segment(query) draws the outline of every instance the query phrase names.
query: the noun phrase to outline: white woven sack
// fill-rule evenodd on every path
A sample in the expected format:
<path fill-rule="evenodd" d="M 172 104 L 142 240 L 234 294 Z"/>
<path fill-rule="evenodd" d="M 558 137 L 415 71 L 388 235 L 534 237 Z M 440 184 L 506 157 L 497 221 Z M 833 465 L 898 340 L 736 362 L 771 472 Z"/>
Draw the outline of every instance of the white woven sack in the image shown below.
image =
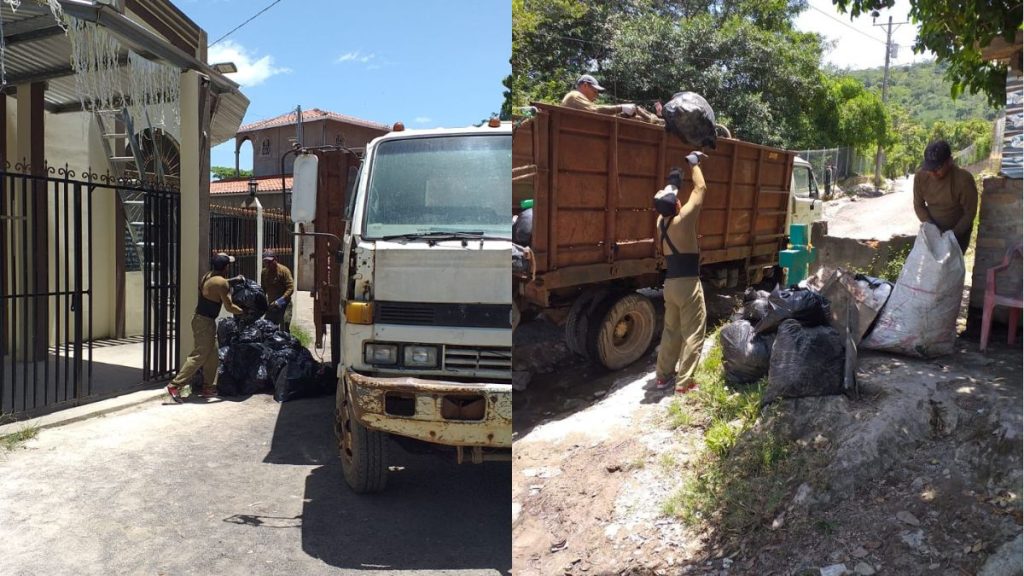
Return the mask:
<path fill-rule="evenodd" d="M 963 255 L 952 231 L 942 233 L 932 223 L 923 223 L 909 255 L 887 303 L 880 313 L 874 327 L 861 343 L 861 348 L 925 357 L 939 356 L 953 352 L 956 336 L 956 323 L 961 303 L 964 284 L 965 268 Z"/>

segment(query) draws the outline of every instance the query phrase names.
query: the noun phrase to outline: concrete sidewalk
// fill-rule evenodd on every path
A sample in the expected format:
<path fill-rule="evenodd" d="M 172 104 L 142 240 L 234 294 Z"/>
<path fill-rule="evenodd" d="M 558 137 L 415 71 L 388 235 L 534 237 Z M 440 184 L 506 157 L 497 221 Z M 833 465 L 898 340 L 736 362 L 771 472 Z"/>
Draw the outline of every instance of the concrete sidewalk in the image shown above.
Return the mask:
<path fill-rule="evenodd" d="M 0 437 L 19 432 L 27 428 L 37 428 L 44 429 L 57 427 L 76 422 L 133 408 L 148 403 L 162 400 L 171 401 L 161 386 L 157 389 L 142 390 L 111 398 L 61 410 L 35 418 L 0 425 Z"/>

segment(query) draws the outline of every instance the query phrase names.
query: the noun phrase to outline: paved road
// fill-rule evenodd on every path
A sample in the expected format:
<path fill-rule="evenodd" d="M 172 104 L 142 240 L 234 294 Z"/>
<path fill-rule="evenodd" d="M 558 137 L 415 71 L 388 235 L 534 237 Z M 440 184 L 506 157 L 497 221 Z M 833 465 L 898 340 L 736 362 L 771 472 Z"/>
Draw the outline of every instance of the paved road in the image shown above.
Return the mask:
<path fill-rule="evenodd" d="M 0 453 L 0 575 L 121 574 L 174 575 L 296 575 L 386 573 L 416 570 L 418 574 L 508 574 L 511 569 L 511 466 L 507 463 L 457 466 L 452 458 L 409 454 L 393 446 L 392 463 L 400 468 L 392 472 L 386 494 L 358 498 L 343 483 L 331 426 L 333 398 L 306 399 L 280 405 L 263 395 L 240 401 L 177 405 L 148 404 L 132 411 L 43 431 L 23 449 Z"/>
<path fill-rule="evenodd" d="M 844 238 L 887 240 L 894 235 L 916 235 L 920 224 L 913 210 L 912 195 L 914 176 L 895 180 L 895 189 L 892 193 L 876 198 L 857 198 L 856 202 L 844 201 L 825 204 L 825 217 L 828 221 L 829 235 Z"/>

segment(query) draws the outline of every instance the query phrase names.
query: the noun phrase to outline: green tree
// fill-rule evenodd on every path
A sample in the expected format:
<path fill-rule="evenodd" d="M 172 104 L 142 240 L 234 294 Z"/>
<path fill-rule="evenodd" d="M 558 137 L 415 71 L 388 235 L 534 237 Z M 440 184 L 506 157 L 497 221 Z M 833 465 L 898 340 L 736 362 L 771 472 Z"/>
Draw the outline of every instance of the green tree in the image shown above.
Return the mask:
<path fill-rule="evenodd" d="M 607 0 L 603 2 L 583 2 L 579 0 L 513 0 L 513 76 L 507 81 L 507 111 L 534 101 L 557 102 L 568 91 L 577 75 L 586 71 L 598 75 L 612 101 L 633 101 L 649 106 L 683 89 L 701 93 L 715 109 L 719 122 L 729 126 L 734 135 L 751 141 L 780 146 L 797 147 L 819 139 L 821 134 L 807 116 L 824 95 L 819 66 L 823 41 L 819 35 L 795 32 L 791 20 L 806 4 L 801 0 Z"/>
<path fill-rule="evenodd" d="M 950 95 L 955 98 L 965 91 L 985 94 L 993 106 L 1000 107 L 1005 104 L 1005 85 L 1007 68 L 1005 64 L 986 62 L 982 59 L 982 49 L 998 37 L 1012 43 L 1018 30 L 1022 28 L 1022 7 L 1019 0 L 1001 0 L 962 2 L 951 2 L 947 0 L 910 0 L 910 19 L 920 26 L 914 47 L 915 52 L 933 51 L 940 62 L 948 64 L 946 76 L 952 84 Z M 852 18 L 876 9 L 894 7 L 895 0 L 831 0 L 841 12 L 849 12 Z"/>
<path fill-rule="evenodd" d="M 209 169 L 214 180 L 221 180 L 235 178 L 235 169 L 230 167 L 214 166 Z M 240 174 L 239 177 L 244 178 L 248 178 L 252 176 L 252 170 L 240 170 Z"/>

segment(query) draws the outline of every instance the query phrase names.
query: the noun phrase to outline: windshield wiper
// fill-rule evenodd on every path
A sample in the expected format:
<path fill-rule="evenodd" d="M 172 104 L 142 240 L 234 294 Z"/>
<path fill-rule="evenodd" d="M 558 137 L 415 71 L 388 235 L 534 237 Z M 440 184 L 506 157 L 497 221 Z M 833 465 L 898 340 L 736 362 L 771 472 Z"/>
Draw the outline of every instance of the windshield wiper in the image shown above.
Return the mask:
<path fill-rule="evenodd" d="M 486 240 L 511 241 L 511 239 L 499 236 L 487 235 L 480 231 L 434 231 L 432 232 L 426 232 L 410 233 L 385 236 L 381 239 L 386 241 L 397 240 L 426 240 L 432 245 L 438 241 L 449 240 Z"/>

